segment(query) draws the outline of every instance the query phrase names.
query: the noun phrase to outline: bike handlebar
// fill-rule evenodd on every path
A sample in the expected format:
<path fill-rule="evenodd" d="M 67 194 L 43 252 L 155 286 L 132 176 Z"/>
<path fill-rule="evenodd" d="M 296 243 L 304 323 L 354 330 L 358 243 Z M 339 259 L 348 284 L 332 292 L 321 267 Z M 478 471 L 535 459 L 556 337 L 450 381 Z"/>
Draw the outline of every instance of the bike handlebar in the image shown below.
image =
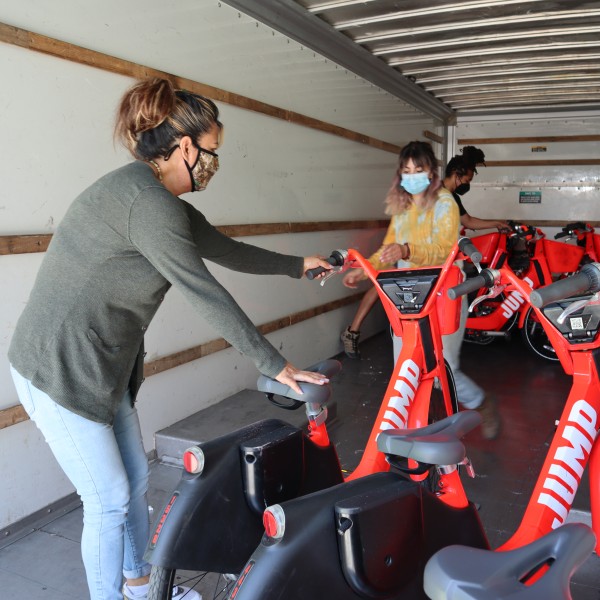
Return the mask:
<path fill-rule="evenodd" d="M 470 278 L 458 285 L 448 289 L 447 293 L 450 300 L 455 300 L 461 296 L 477 291 L 483 287 L 490 288 L 494 285 L 495 276 L 493 271 L 488 269 L 483 269 L 477 276 Z"/>
<path fill-rule="evenodd" d="M 563 279 L 544 287 L 534 290 L 530 295 L 530 303 L 535 307 L 540 308 L 550 303 L 558 301 L 579 294 L 594 293 L 600 291 L 600 263 L 592 263 L 582 267 L 581 271 L 567 278 Z"/>
<path fill-rule="evenodd" d="M 461 237 L 458 241 L 458 245 L 461 252 L 467 256 L 473 263 L 477 263 L 481 262 L 482 258 L 482 254 L 472 242 L 470 238 L 466 237 Z"/>
<path fill-rule="evenodd" d="M 348 254 L 346 250 L 334 250 L 331 255 L 331 256 L 326 259 L 327 262 L 333 266 L 343 266 Z M 322 267 L 315 267 L 317 268 L 310 269 L 306 271 L 306 275 L 307 279 L 312 280 L 319 275 L 329 270 Z"/>

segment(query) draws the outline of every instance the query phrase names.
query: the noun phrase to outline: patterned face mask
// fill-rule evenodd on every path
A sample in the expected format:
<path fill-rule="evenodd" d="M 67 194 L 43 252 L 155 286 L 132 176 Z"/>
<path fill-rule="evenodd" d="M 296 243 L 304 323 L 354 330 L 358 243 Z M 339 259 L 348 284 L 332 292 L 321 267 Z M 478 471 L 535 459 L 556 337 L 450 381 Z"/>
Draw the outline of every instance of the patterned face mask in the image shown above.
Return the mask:
<path fill-rule="evenodd" d="M 186 160 L 186 166 L 190 175 L 192 187 L 191 192 L 205 190 L 210 180 L 219 168 L 219 160 L 217 154 L 202 148 L 194 142 L 194 144 L 198 150 L 198 156 L 196 162 L 191 168 Z"/>

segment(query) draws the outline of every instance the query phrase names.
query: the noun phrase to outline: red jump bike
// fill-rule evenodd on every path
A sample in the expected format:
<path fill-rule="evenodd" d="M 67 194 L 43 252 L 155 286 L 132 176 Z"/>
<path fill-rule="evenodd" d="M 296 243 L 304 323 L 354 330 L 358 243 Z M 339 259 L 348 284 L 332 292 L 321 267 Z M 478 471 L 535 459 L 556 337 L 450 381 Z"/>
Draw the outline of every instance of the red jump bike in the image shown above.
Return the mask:
<path fill-rule="evenodd" d="M 502 268 L 509 269 L 527 285 L 528 291 L 547 285 L 558 278 L 566 276 L 577 271 L 585 252 L 581 247 L 547 239 L 541 230 L 528 225 L 520 224 L 510 221 L 511 232 L 506 233 L 496 232 L 474 237 L 472 241 L 482 254 L 482 266 L 494 269 Z M 487 345 L 499 337 L 508 338 L 514 329 L 520 330 L 523 339 L 529 349 L 537 355 L 547 360 L 558 361 L 557 356 L 528 300 L 528 295 L 515 290 L 497 294 L 484 288 L 472 293 L 464 341 Z"/>
<path fill-rule="evenodd" d="M 422 571 L 427 559 L 440 548 L 453 543 L 468 543 L 472 546 L 486 547 L 476 509 L 467 500 L 455 466 L 442 471 L 420 468 L 413 460 L 423 461 L 423 455 L 416 452 L 402 474 L 390 473 L 390 462 L 377 444 L 383 432 L 419 428 L 456 412 L 456 396 L 451 371 L 443 359 L 441 335 L 457 330 L 461 308 L 446 296 L 446 290 L 463 280 L 462 271 L 453 263 L 475 249 L 466 237 L 460 249 L 458 244 L 442 266 L 424 269 L 377 271 L 355 250 L 337 252 L 335 260 L 363 267 L 378 290 L 394 332 L 405 340 L 358 467 L 345 477 L 327 430 L 325 405 L 329 395 L 329 387 L 301 383 L 304 394 L 300 396 L 282 384 L 265 377 L 258 378 L 258 390 L 285 398 L 278 404 L 290 408 L 305 406 L 308 419 L 307 432 L 278 420 L 261 421 L 223 437 L 192 447 L 184 455 L 184 474 L 156 522 L 145 557 L 152 565 L 149 600 L 169 600 L 174 583 L 191 587 L 208 572 L 237 574 L 217 579 L 216 592 L 233 598 L 262 597 L 250 588 L 263 577 L 248 567 L 248 560 L 262 539 L 264 522 L 272 535 L 281 536 L 277 507 L 304 497 L 308 500 L 297 505 L 301 523 L 309 521 L 310 506 L 346 497 L 352 510 L 355 495 L 379 499 L 360 510 L 365 518 L 388 510 L 391 518 L 404 520 L 409 510 L 415 522 L 427 521 L 428 533 L 414 529 L 420 548 L 415 568 L 401 571 L 382 565 L 392 576 L 383 586 L 384 598 L 395 598 L 401 589 L 417 589 L 422 596 Z M 363 570 L 349 583 L 338 569 L 336 591 L 328 597 L 345 598 L 361 597 L 359 589 L 372 589 L 372 568 L 380 569 L 379 558 L 360 556 L 360 536 L 349 543 L 343 562 L 350 571 L 357 560 Z M 442 427 L 447 436 L 459 437 L 479 423 L 479 415 L 474 413 Z M 333 377 L 339 368 L 338 361 L 326 361 L 313 368 Z M 432 524 L 445 520 L 448 512 L 458 515 L 451 525 L 439 530 Z M 451 461 L 468 463 L 461 445 L 458 452 Z M 398 513 L 397 488 L 407 489 L 401 494 L 402 514 Z M 294 577 L 286 576 L 287 586 L 299 583 Z M 325 537 L 335 543 L 335 527 Z M 304 584 L 315 580 L 312 576 L 301 575 Z M 413 548 L 404 547 L 403 552 L 416 555 Z M 307 591 L 302 597 L 320 598 Z M 354 537 L 356 528 L 347 534 Z"/>
<path fill-rule="evenodd" d="M 512 594 L 521 600 L 570 598 L 568 580 L 575 567 L 584 560 L 598 542 L 587 527 L 563 528 L 585 467 L 590 464 L 592 523 L 596 535 L 600 529 L 600 482 L 598 478 L 599 449 L 596 441 L 600 423 L 600 303 L 595 295 L 561 300 L 567 295 L 596 293 L 600 288 L 600 264 L 586 265 L 579 274 L 531 293 L 533 308 L 555 347 L 564 370 L 573 377 L 573 383 L 535 487 L 517 532 L 495 552 L 488 550 L 487 541 L 467 542 L 434 552 L 428 571 L 422 571 L 422 561 L 440 533 L 449 530 L 465 517 L 464 495 L 458 478 L 447 487 L 443 479 L 433 492 L 411 479 L 431 473 L 455 475 L 465 451 L 454 451 L 460 444 L 459 438 L 474 425 L 461 419 L 476 419 L 478 414 L 467 410 L 420 429 L 381 429 L 375 443 L 393 467 L 389 473 L 375 473 L 265 509 L 265 534 L 245 567 L 230 598 L 240 600 L 355 598 L 426 598 L 423 581 L 431 598 L 492 600 Z M 453 299 L 483 287 L 530 295 L 528 287 L 511 269 L 485 270 L 478 276 L 448 291 Z M 464 533 L 471 524 L 470 517 L 459 526 Z M 449 509 L 431 514 L 426 509 L 431 507 Z M 401 287 L 393 291 L 397 298 Z"/>

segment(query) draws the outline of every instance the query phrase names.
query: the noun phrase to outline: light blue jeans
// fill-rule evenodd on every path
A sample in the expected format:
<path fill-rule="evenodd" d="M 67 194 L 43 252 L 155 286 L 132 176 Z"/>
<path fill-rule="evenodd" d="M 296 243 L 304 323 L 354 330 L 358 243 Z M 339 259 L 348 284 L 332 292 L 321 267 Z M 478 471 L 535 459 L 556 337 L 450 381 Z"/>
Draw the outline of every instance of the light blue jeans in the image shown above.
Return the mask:
<path fill-rule="evenodd" d="M 451 334 L 442 336 L 443 356 L 448 363 L 453 373 L 456 387 L 457 399 L 464 408 L 469 409 L 474 409 L 481 405 L 485 396 L 484 390 L 460 370 L 460 352 L 463 341 L 468 313 L 468 309 L 467 298 L 463 296 L 461 306 L 461 314 L 460 323 L 457 331 Z M 397 362 L 402 346 L 402 338 L 392 334 L 393 340 L 394 364 Z"/>
<path fill-rule="evenodd" d="M 122 600 L 123 577 L 130 579 L 148 576 L 151 566 L 142 559 L 149 534 L 149 519 L 147 499 L 149 468 L 143 445 L 137 410 L 132 405 L 130 393 L 126 393 L 120 405 L 112 426 L 91 421 L 60 406 L 11 367 L 11 371 L 20 401 L 28 414 L 43 434 L 59 464 L 75 487 L 83 502 L 83 530 L 81 548 L 91 600 Z"/>

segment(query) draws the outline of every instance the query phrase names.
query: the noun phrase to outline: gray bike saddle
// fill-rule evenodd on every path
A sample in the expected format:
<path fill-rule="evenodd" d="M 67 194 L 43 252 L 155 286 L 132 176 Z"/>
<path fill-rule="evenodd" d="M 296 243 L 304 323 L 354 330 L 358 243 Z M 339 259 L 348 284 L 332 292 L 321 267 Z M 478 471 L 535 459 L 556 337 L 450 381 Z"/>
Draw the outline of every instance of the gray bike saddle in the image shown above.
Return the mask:
<path fill-rule="evenodd" d="M 383 453 L 411 459 L 431 465 L 448 465 L 460 463 L 464 460 L 466 453 L 464 445 L 460 440 L 467 433 L 482 423 L 481 415 L 473 410 L 467 410 L 452 415 L 425 427 L 414 429 L 391 429 L 381 432 L 377 439 L 377 447 Z"/>
<path fill-rule="evenodd" d="M 303 402 L 324 405 L 331 396 L 331 386 L 327 384 L 322 385 L 299 382 L 299 386 L 304 393 L 301 395 L 297 393 L 288 386 L 262 374 L 257 381 L 257 387 L 258 391 L 268 394 L 272 394 Z M 341 363 L 336 360 L 330 359 L 321 361 L 303 370 L 322 373 L 330 379 L 341 370 Z"/>
<path fill-rule="evenodd" d="M 571 575 L 591 554 L 595 545 L 595 535 L 589 527 L 581 523 L 570 523 L 560 527 L 541 538 L 523 547 L 509 551 L 497 552 L 456 545 L 446 547 L 439 551 L 428 561 L 424 573 L 424 590 L 431 600 L 495 600 L 499 599 L 522 600 L 571 600 L 569 585 Z M 544 563 L 549 565 L 545 573 L 531 585 L 525 585 L 522 581 L 523 577 Z"/>

